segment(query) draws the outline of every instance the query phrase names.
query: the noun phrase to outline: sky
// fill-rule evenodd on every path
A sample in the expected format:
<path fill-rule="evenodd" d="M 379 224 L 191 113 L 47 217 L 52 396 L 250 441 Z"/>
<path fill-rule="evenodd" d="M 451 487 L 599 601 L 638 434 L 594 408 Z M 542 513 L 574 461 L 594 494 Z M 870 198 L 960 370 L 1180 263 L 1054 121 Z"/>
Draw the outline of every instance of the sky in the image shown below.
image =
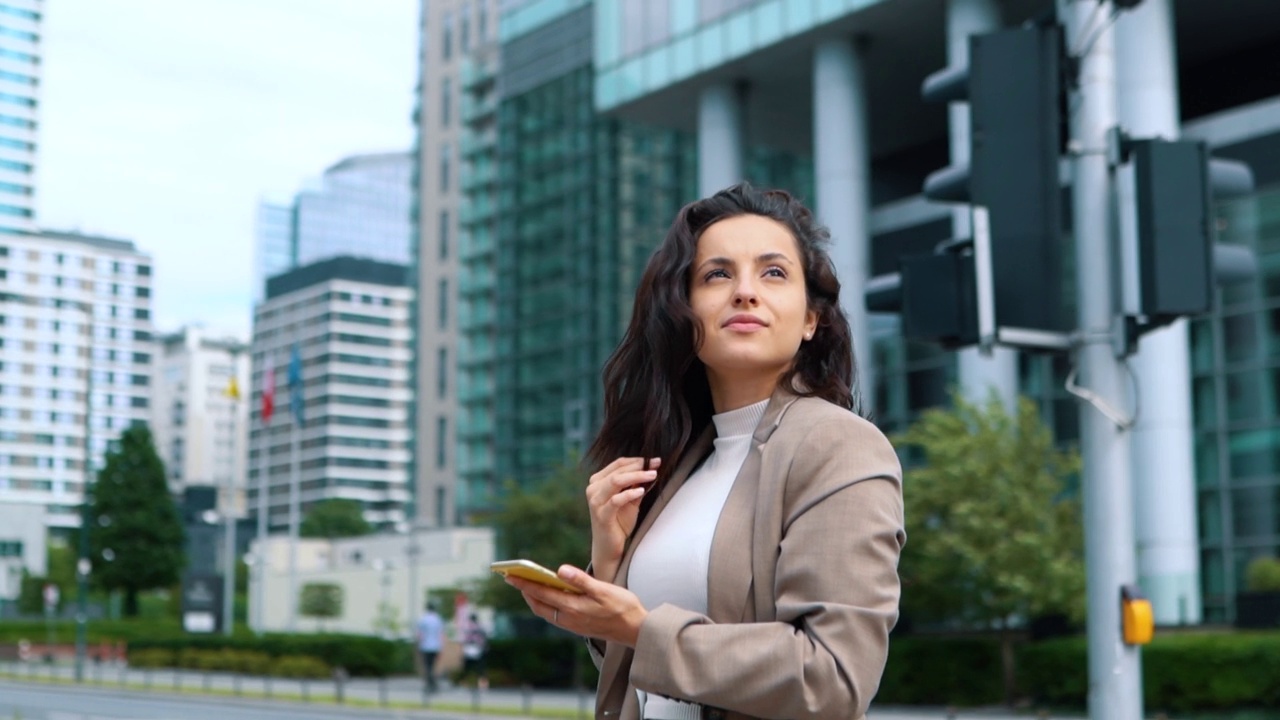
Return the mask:
<path fill-rule="evenodd" d="M 355 153 L 410 149 L 414 138 L 411 117 L 417 70 L 419 0 L 47 0 L 42 35 L 43 68 L 36 192 L 36 222 L 43 228 L 78 231 L 132 241 L 153 259 L 153 316 L 157 332 L 169 332 L 195 324 L 248 341 L 251 326 L 254 228 L 257 203 L 262 197 L 288 198 L 335 161 Z"/>

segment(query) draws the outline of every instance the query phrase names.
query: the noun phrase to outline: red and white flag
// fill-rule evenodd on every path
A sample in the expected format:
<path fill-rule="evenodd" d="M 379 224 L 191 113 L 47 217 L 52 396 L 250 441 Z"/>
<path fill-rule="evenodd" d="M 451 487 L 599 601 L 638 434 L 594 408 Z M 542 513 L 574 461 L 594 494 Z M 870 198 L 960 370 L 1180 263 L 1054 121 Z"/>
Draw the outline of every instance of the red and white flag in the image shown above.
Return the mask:
<path fill-rule="evenodd" d="M 266 353 L 263 381 L 261 417 L 264 426 L 269 423 L 274 410 L 275 402 L 275 380 L 274 367 L 271 358 L 271 353 Z"/>

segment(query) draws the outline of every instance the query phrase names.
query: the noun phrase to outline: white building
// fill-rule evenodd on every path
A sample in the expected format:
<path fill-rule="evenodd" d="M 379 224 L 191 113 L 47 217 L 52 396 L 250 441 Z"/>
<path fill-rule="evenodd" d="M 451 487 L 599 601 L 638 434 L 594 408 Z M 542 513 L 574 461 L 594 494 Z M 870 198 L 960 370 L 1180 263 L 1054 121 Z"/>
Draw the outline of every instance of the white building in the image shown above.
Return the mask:
<path fill-rule="evenodd" d="M 221 510 L 231 509 L 234 515 L 243 515 L 243 499 L 247 450 L 248 399 L 230 397 L 229 391 L 233 377 L 238 391 L 245 394 L 249 381 L 249 358 L 247 345 L 233 338 L 210 338 L 198 327 L 188 327 L 179 332 L 158 338 L 153 383 L 151 423 L 157 449 L 166 466 L 171 490 L 176 493 L 188 486 L 205 485 L 219 487 Z"/>
<path fill-rule="evenodd" d="M 25 234 L 35 231 L 34 208 L 34 195 L 38 124 L 39 90 L 41 71 L 40 38 L 44 0 L 3 0 L 0 4 L 0 234 Z"/>
<path fill-rule="evenodd" d="M 94 467 L 100 466 L 108 444 L 130 425 L 150 420 L 151 347 L 151 259 L 127 241 L 69 233 L 45 231 L 31 236 L 0 235 L 0 503 L 16 503 L 45 508 L 50 528 L 76 528 L 85 479 L 86 425 L 90 428 L 89 448 Z"/>
<path fill-rule="evenodd" d="M 378 527 L 392 527 L 404 520 L 408 493 L 411 430 L 409 424 L 411 340 L 410 309 L 412 297 L 405 266 L 340 256 L 269 278 L 265 301 L 256 308 L 252 346 L 253 367 L 248 492 L 250 514 L 256 515 L 266 447 L 270 529 L 277 532 L 288 528 L 289 486 L 296 456 L 300 470 L 300 502 L 302 517 L 315 502 L 336 497 L 360 501 L 366 520 Z M 290 410 L 290 358 L 296 346 L 301 357 L 305 421 L 299 426 Z M 261 422 L 264 368 L 268 363 L 274 369 L 275 411 L 264 434 Z"/>
<path fill-rule="evenodd" d="M 312 583 L 333 583 L 342 588 L 343 611 L 340 617 L 321 621 L 313 618 L 297 617 L 298 631 L 324 630 L 369 635 L 407 636 L 431 591 L 469 587 L 489 575 L 488 565 L 494 560 L 494 530 L 484 527 L 460 528 L 419 530 L 412 535 L 389 533 L 331 541 L 312 539 L 298 542 L 297 589 Z M 280 632 L 288 629 L 291 604 L 289 599 L 288 540 L 283 536 L 273 536 L 263 547 L 253 545 L 252 556 L 265 555 L 264 593 L 258 592 L 258 573 L 251 573 L 249 618 L 264 618 L 254 631 Z M 258 612 L 257 600 L 265 595 L 265 617 Z"/>
<path fill-rule="evenodd" d="M 34 576 L 43 576 L 47 574 L 47 562 L 45 514 L 42 508 L 33 508 L 25 504 L 8 503 L 0 502 L 0 602 L 16 600 L 19 596 L 24 568 Z"/>

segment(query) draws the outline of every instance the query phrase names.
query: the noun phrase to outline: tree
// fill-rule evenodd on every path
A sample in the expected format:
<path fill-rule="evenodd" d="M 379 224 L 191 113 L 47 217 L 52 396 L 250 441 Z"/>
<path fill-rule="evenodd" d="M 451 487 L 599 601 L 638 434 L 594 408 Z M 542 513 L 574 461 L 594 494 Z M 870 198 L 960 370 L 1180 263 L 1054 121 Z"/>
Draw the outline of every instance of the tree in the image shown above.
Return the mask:
<path fill-rule="evenodd" d="M 505 484 L 504 500 L 499 510 L 486 519 L 495 528 L 501 557 L 529 559 L 553 570 L 563 563 L 570 563 L 583 568 L 590 558 L 590 520 L 585 497 L 586 477 L 575 465 L 565 465 L 554 470 L 541 482 L 525 489 L 510 481 Z M 501 611 L 527 615 L 529 611 L 521 596 L 515 592 L 499 576 L 491 576 L 481 589 L 479 595 L 480 602 Z"/>
<path fill-rule="evenodd" d="M 124 592 L 124 616 L 138 616 L 138 594 L 142 591 L 169 587 L 176 583 L 185 564 L 184 533 L 177 507 L 168 490 L 165 469 L 155 450 L 150 431 L 144 426 L 134 426 L 123 432 L 117 444 L 105 455 L 105 463 L 89 493 L 89 533 L 93 582 L 101 589 Z"/>
<path fill-rule="evenodd" d="M 320 501 L 311 506 L 299 528 L 299 533 L 302 537 L 331 539 L 362 536 L 372 533 L 373 529 L 363 516 L 363 507 L 358 501 L 346 499 L 329 499 Z"/>
<path fill-rule="evenodd" d="M 340 585 L 329 583 L 308 583 L 302 586 L 298 600 L 298 612 L 303 616 L 316 618 L 320 623 L 323 632 L 323 620 L 340 617 L 343 611 L 343 590 Z"/>
<path fill-rule="evenodd" d="M 1067 490 L 1081 467 L 1078 452 L 1058 450 L 1033 401 L 1021 398 L 1015 416 L 1011 416 L 994 394 L 983 408 L 955 395 L 951 409 L 931 409 L 895 441 L 901 446 L 921 451 L 924 463 L 907 469 L 904 490 L 908 542 L 901 560 L 904 611 L 917 620 L 946 621 L 1001 630 L 1007 699 L 1012 699 L 1013 677 L 1012 630 L 1035 616 L 1060 613 L 1078 621 L 1084 613 L 1083 532 L 1079 500 Z"/>

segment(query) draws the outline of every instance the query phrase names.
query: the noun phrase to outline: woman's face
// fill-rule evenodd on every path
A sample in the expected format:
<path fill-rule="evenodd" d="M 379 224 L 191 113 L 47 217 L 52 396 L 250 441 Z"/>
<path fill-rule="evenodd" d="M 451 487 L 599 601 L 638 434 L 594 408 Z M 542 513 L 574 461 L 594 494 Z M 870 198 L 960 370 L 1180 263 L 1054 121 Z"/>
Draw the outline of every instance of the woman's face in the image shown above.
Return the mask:
<path fill-rule="evenodd" d="M 690 305 L 702 328 L 702 342 L 697 354 L 715 380 L 768 376 L 774 379 L 790 367 L 802 341 L 812 336 L 818 317 L 808 307 L 804 273 L 797 242 L 786 226 L 766 217 L 748 214 L 723 219 L 707 227 L 699 238 L 690 276 Z"/>

